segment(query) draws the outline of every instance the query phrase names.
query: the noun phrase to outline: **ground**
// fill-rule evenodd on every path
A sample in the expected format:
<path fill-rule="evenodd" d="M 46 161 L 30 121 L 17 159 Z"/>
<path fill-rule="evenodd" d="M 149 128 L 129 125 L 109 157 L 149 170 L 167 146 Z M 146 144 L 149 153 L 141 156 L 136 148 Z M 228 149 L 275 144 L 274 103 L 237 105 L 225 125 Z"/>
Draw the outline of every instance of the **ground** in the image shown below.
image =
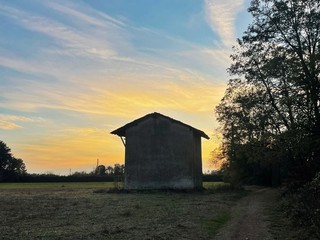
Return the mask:
<path fill-rule="evenodd" d="M 216 236 L 216 239 L 226 239 L 230 240 L 235 239 L 256 239 L 263 240 L 276 239 L 271 233 L 270 224 L 270 217 L 268 213 L 273 210 L 277 198 L 278 190 L 269 188 L 253 187 L 247 187 L 246 189 L 250 190 L 251 193 L 247 196 L 241 199 L 231 210 L 232 214 L 231 219 L 221 230 Z"/>
<path fill-rule="evenodd" d="M 58 183 L 54 185 L 39 184 L 21 186 L 11 185 L 0 185 L 0 215 L 1 221 L 0 230 L 2 239 L 136 239 L 273 239 L 269 230 L 269 226 L 266 216 L 266 211 L 274 202 L 276 190 L 264 188 L 252 188 L 247 191 L 235 191 L 196 193 L 151 192 L 145 193 L 106 193 L 104 183 L 95 184 L 68 184 Z"/>

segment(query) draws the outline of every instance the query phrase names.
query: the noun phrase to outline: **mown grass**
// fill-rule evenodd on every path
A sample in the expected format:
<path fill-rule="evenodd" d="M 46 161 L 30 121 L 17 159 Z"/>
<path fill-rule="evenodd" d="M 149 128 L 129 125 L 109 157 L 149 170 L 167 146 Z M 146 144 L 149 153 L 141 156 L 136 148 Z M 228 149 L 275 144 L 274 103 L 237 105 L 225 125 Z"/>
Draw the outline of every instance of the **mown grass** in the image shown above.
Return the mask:
<path fill-rule="evenodd" d="M 212 235 L 216 233 L 227 219 L 223 211 L 232 207 L 241 197 L 237 191 L 222 192 L 211 194 L 197 192 L 187 193 L 166 192 L 118 194 L 94 193 L 98 189 L 113 186 L 112 183 L 53 183 L 1 184 L 0 195 L 0 217 L 2 221 L 0 227 L 1 239 L 6 240 L 27 239 L 46 239 L 50 240 L 61 239 L 146 239 L 211 239 Z"/>
<path fill-rule="evenodd" d="M 204 224 L 208 232 L 212 235 L 216 235 L 221 228 L 231 219 L 231 214 L 230 210 L 224 210 L 219 212 L 218 211 L 217 215 L 212 218 L 208 219 L 205 222 L 204 220 Z"/>
<path fill-rule="evenodd" d="M 207 189 L 215 189 L 225 187 L 229 187 L 230 185 L 229 183 L 219 182 L 203 182 L 203 187 Z"/>

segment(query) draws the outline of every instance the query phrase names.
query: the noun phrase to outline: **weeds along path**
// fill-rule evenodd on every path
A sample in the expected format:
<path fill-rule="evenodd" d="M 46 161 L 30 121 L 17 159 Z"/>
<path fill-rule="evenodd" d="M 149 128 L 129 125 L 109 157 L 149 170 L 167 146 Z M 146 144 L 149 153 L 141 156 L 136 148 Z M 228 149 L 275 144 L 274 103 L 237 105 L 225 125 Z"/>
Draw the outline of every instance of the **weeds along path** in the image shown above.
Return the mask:
<path fill-rule="evenodd" d="M 241 199 L 236 206 L 231 209 L 231 220 L 221 230 L 217 235 L 215 239 L 227 240 L 265 240 L 274 239 L 271 234 L 269 230 L 267 222 L 266 209 L 272 207 L 275 203 L 276 199 L 277 191 L 276 189 L 256 187 L 247 187 L 251 192 L 249 195 Z"/>

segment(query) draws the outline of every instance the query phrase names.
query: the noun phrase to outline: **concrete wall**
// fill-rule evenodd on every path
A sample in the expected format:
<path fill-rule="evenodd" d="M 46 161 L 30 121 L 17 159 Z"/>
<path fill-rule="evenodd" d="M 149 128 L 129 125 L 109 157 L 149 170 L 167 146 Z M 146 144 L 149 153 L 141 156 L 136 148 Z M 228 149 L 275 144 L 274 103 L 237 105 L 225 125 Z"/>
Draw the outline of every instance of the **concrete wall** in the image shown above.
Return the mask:
<path fill-rule="evenodd" d="M 153 118 L 151 117 L 135 126 L 131 127 L 126 130 L 125 173 L 125 189 L 190 189 L 202 187 L 201 142 L 201 136 L 195 136 L 193 131 L 187 127 L 173 122 L 168 119 L 160 117 Z"/>

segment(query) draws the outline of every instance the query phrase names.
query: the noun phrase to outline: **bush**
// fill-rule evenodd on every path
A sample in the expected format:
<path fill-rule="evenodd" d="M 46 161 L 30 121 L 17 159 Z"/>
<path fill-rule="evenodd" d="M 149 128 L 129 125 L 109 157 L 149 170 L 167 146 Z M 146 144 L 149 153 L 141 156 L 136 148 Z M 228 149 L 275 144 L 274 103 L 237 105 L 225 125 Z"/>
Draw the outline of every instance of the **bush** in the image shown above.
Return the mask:
<path fill-rule="evenodd" d="M 284 208 L 289 216 L 295 223 L 304 228 L 304 235 L 305 239 L 320 239 L 320 171 L 312 181 L 305 184 L 301 187 L 297 189 L 288 190 L 285 194 Z"/>

